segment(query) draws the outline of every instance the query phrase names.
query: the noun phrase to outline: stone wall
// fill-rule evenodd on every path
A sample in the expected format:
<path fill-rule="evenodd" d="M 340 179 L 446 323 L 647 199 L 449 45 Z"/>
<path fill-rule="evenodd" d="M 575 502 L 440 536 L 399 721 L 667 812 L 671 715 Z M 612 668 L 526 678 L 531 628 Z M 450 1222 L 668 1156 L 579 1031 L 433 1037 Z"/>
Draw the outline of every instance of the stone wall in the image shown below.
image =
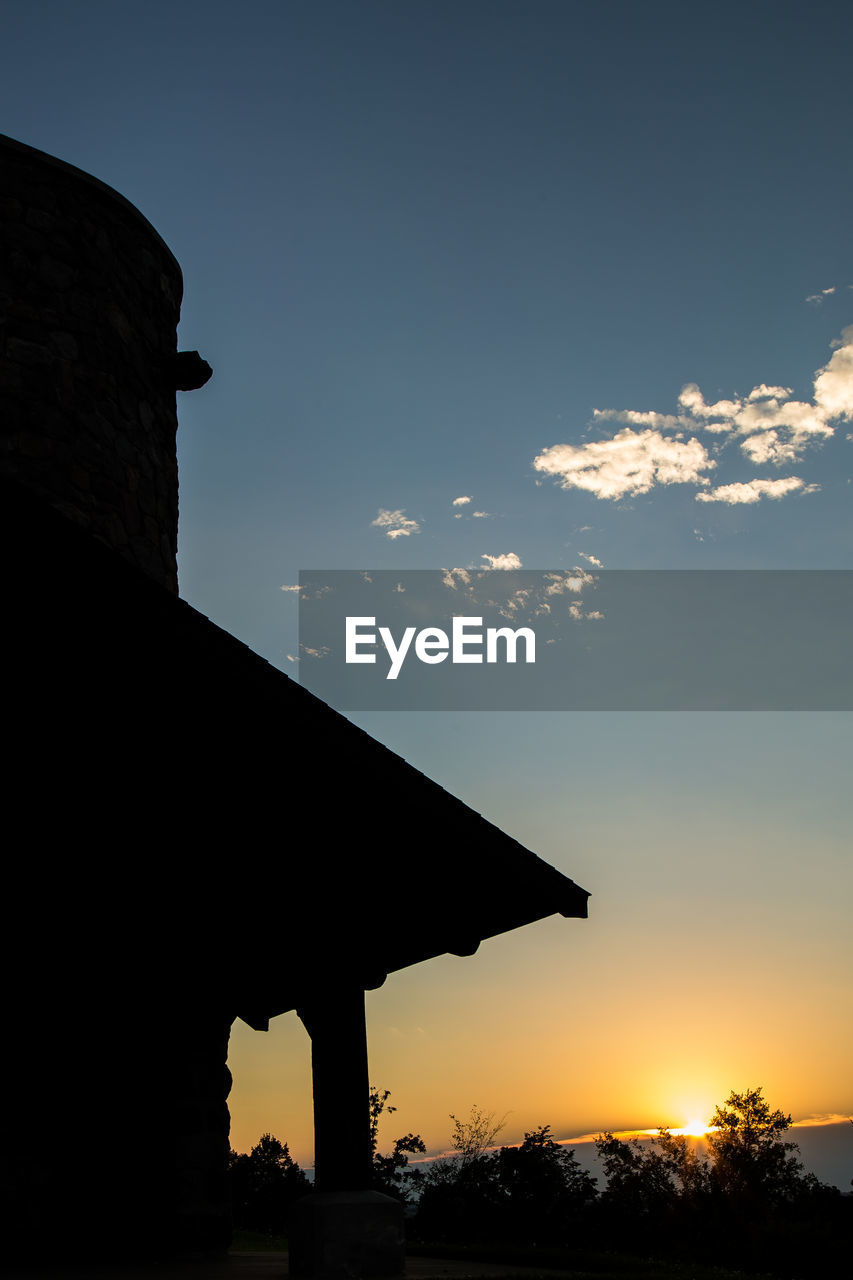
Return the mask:
<path fill-rule="evenodd" d="M 9 830 L 4 871 L 6 918 L 0 936 L 10 1048 L 0 1056 L 0 1092 L 8 1102 L 0 1160 L 0 1250 L 66 1260 L 102 1254 L 159 1256 L 175 1248 L 222 1249 L 231 1235 L 226 1175 L 229 1130 L 227 1044 L 233 1013 L 224 979 L 224 880 L 201 856 L 219 834 L 193 801 L 210 769 L 207 725 L 202 742 L 175 648 L 181 620 L 193 614 L 177 594 L 176 390 L 201 386 L 211 372 L 197 354 L 175 352 L 182 284 L 180 267 L 153 228 L 121 195 L 74 167 L 0 135 L 0 542 L 8 620 L 3 632 L 4 707 L 2 740 Z M 178 746 L 189 739 L 201 745 L 183 759 Z M 185 796 L 175 805 L 175 786 L 180 776 Z"/>
<path fill-rule="evenodd" d="M 128 201 L 100 181 L 55 158 L 0 135 L 0 468 L 86 528 L 171 590 L 177 591 L 176 334 L 182 291 L 181 268 L 154 229 Z"/>

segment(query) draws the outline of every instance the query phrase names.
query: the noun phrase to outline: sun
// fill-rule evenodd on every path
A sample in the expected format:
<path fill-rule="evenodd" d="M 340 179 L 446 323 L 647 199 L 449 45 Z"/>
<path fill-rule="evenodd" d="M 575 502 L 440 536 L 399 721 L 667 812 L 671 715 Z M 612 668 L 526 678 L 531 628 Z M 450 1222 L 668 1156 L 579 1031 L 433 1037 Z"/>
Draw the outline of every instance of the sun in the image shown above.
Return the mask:
<path fill-rule="evenodd" d="M 711 1128 L 702 1117 L 702 1113 L 696 1112 L 687 1119 L 683 1127 L 671 1131 L 678 1135 L 698 1137 L 703 1137 L 709 1132 Z"/>

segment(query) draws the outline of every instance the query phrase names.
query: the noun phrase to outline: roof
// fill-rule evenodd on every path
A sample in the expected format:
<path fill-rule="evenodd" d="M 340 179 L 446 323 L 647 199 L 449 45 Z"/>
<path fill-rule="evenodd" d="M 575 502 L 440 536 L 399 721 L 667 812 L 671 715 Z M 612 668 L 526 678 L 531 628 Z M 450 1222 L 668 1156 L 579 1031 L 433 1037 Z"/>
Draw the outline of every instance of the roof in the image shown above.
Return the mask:
<path fill-rule="evenodd" d="M 55 886 L 41 885 L 57 915 L 76 910 L 95 965 L 132 957 L 138 973 L 180 974 L 191 997 L 216 991 L 254 1027 L 306 1000 L 331 972 L 344 972 L 365 988 L 380 985 L 386 974 L 444 953 L 471 954 L 482 940 L 551 915 L 585 917 L 588 893 L 66 518 L 12 484 L 3 495 L 4 546 L 17 548 L 6 570 L 5 592 L 11 620 L 6 671 L 13 672 L 19 714 L 6 722 L 18 747 L 17 802 L 38 810 L 54 845 L 66 843 L 69 824 L 85 833 L 84 852 Z M 115 889 L 112 910 L 94 907 L 87 887 L 106 883 Z"/>

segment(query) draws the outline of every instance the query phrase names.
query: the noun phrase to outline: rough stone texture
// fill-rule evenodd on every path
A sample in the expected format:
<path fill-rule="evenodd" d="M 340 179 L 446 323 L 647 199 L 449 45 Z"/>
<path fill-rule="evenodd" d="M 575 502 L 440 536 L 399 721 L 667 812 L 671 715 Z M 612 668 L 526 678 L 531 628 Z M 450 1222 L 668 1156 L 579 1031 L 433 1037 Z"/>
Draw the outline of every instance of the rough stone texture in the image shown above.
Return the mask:
<path fill-rule="evenodd" d="M 174 1208 L 174 1242 L 181 1248 L 227 1248 L 231 1238 L 231 1207 L 226 1165 L 229 1149 L 230 1117 L 226 1100 L 233 1082 L 227 1061 L 231 1020 L 220 1012 L 195 1008 L 184 1011 L 169 1045 L 169 1089 L 173 1092 L 159 1119 L 161 1131 L 170 1135 L 174 1154 L 174 1189 L 170 1198 Z"/>
<path fill-rule="evenodd" d="M 128 201 L 100 181 L 54 158 L 0 135 L 0 468 L 89 530 L 170 589 L 177 592 L 176 560 L 178 507 L 175 385 L 176 334 L 183 283 L 179 265 L 154 229 Z"/>

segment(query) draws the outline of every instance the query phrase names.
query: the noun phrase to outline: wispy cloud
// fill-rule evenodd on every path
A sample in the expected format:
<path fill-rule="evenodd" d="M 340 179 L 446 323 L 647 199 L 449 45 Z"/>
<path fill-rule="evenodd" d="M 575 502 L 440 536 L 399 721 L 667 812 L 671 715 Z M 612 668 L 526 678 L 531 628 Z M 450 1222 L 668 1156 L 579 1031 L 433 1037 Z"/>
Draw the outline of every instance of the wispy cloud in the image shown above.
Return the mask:
<path fill-rule="evenodd" d="M 328 646 L 311 647 L 300 642 L 300 649 L 302 653 L 314 658 L 321 659 L 327 656 L 331 651 Z"/>
<path fill-rule="evenodd" d="M 459 519 L 463 519 L 463 514 L 470 515 L 470 518 L 477 519 L 487 518 L 492 514 L 483 510 L 474 510 L 469 513 L 460 511 L 454 512 L 454 518 Z M 465 507 L 469 505 L 473 502 L 473 495 L 464 495 L 458 497 L 453 500 L 451 505 L 454 507 Z"/>
<path fill-rule="evenodd" d="M 578 552 L 579 556 L 595 567 L 602 568 L 604 563 L 596 557 L 590 554 L 582 552 Z"/>
<path fill-rule="evenodd" d="M 833 423 L 853 419 L 853 326 L 848 326 L 832 345 L 833 355 L 815 374 L 812 401 L 793 400 L 791 388 L 760 383 L 748 393 L 708 403 L 696 383 L 685 384 L 678 398 L 676 413 L 628 409 L 595 409 L 593 421 L 626 424 L 611 437 L 578 445 L 557 444 L 543 450 L 532 460 L 535 471 L 553 476 L 563 489 L 583 489 L 602 499 L 616 499 L 647 493 L 659 486 L 691 483 L 701 490 L 695 496 L 699 501 L 754 502 L 799 491 L 815 491 L 796 475 L 773 481 L 755 480 L 710 489 L 710 476 L 723 449 L 732 441 L 753 465 L 769 464 L 778 467 L 800 461 L 809 447 L 819 445 L 835 435 Z"/>
<path fill-rule="evenodd" d="M 697 501 L 706 502 L 722 502 L 730 505 L 753 504 L 765 497 L 777 500 L 791 493 L 800 491 L 805 494 L 817 492 L 821 486 L 814 484 L 806 485 L 801 478 L 795 476 L 776 480 L 754 479 L 748 482 L 731 483 L 714 489 L 700 492 L 695 495 Z"/>
<path fill-rule="evenodd" d="M 405 511 L 401 509 L 393 510 L 379 509 L 377 517 L 371 523 L 371 527 L 380 527 L 390 539 L 394 539 L 419 532 L 420 526 L 416 520 L 406 516 Z"/>
<path fill-rule="evenodd" d="M 829 1125 L 849 1124 L 853 1118 L 846 1114 L 838 1113 L 814 1113 L 806 1118 L 793 1121 L 791 1128 L 814 1127 L 823 1127 Z"/>
<path fill-rule="evenodd" d="M 807 296 L 806 301 L 807 303 L 819 305 L 823 301 L 824 297 L 832 295 L 836 292 L 836 286 L 832 286 L 821 290 L 815 294 Z"/>
<path fill-rule="evenodd" d="M 522 569 L 521 560 L 514 552 L 497 556 L 483 555 L 482 559 L 489 562 L 488 567 L 476 566 L 443 570 L 443 584 L 459 596 L 469 611 L 496 610 L 500 615 L 517 623 L 524 618 L 532 619 L 549 617 L 558 623 L 567 618 L 575 622 L 598 621 L 605 616 L 600 610 L 589 608 L 582 597 L 597 589 L 599 577 L 582 567 L 543 574 L 528 572 L 522 575 L 494 573 L 496 569 Z"/>
<path fill-rule="evenodd" d="M 300 590 L 300 586 L 297 584 L 293 585 L 282 585 L 280 589 L 284 592 L 291 593 L 298 593 Z"/>

